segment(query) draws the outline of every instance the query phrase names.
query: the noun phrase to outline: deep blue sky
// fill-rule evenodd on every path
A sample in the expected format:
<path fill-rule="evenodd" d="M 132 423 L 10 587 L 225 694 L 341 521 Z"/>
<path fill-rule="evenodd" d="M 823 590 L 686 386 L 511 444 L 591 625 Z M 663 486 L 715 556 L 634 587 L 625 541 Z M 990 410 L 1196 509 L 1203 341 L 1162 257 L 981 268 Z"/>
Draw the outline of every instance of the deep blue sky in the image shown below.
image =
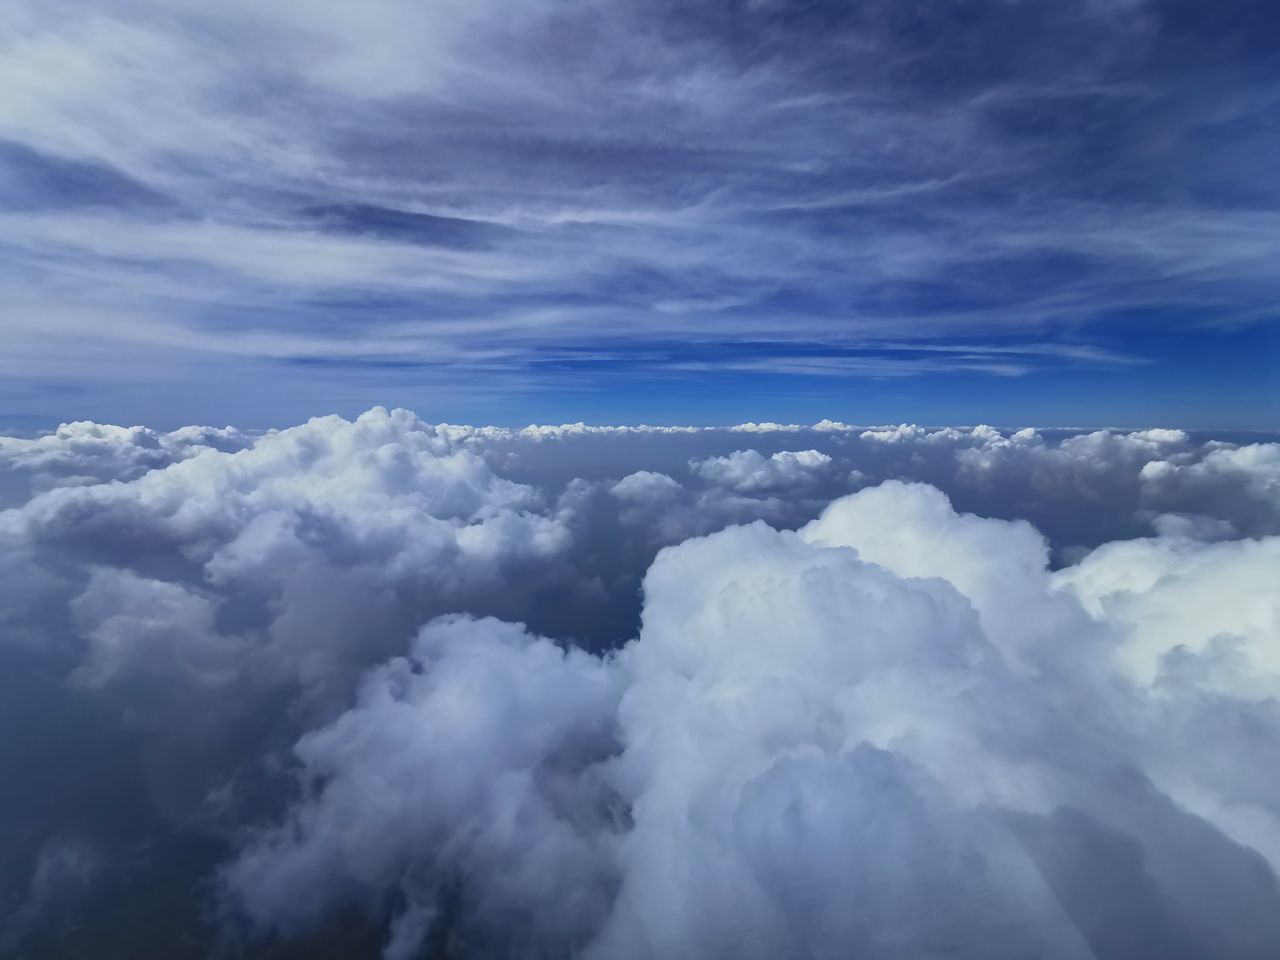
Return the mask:
<path fill-rule="evenodd" d="M 266 426 L 383 403 L 454 421 L 735 422 L 740 420 L 1269 427 L 1280 423 L 1280 174 L 1280 7 L 1262 0 L 991 0 L 872 0 L 848 3 L 489 0 L 296 3 L 18 0 L 0 14 L 0 246 L 0 424 L 29 429 L 69 419 Z"/>

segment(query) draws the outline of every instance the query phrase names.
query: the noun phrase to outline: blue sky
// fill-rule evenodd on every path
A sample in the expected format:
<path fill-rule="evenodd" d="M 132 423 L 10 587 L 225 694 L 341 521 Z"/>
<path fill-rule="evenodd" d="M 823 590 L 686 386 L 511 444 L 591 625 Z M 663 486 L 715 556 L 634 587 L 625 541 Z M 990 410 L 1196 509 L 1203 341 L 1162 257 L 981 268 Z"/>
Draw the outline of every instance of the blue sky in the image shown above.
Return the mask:
<path fill-rule="evenodd" d="M 264 427 L 379 404 L 411 406 L 427 419 L 503 423 L 553 421 L 718 423 L 754 419 L 1265 428 L 1280 424 L 1280 270 L 1279 11 L 1263 1 L 1115 0 L 809 3 L 496 0 L 295 3 L 17 0 L 0 13 L 0 425 L 29 429 L 79 417 L 169 426 L 200 421 Z"/>

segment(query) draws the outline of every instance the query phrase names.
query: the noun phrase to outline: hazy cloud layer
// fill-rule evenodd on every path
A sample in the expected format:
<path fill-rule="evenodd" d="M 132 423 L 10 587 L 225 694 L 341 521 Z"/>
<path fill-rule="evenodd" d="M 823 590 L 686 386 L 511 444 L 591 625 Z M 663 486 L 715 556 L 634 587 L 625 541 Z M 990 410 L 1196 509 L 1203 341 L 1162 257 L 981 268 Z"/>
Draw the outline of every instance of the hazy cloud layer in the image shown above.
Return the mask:
<path fill-rule="evenodd" d="M 200 957 L 215 945 L 230 956 L 500 956 L 933 955 L 943 943 L 960 956 L 1268 957 L 1277 939 L 1280 791 L 1268 761 L 1277 739 L 1280 548 L 1275 439 L 1162 430 L 1089 432 L 755 423 L 727 429 L 545 426 L 516 430 L 425 423 L 406 411 L 372 410 L 351 422 L 334 416 L 267 433 L 71 424 L 42 437 L 0 439 L 0 629 L 3 685 L 4 767 L 22 774 L 0 802 L 3 947 L 46 956 L 132 956 L 143 948 Z"/>

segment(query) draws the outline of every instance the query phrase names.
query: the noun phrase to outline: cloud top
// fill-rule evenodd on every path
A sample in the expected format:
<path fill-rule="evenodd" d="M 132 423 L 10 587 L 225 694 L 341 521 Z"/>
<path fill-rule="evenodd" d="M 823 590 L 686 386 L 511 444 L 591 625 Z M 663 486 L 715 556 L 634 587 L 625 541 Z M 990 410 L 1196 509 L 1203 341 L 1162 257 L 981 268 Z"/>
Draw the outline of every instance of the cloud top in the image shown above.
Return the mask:
<path fill-rule="evenodd" d="M 1245 667 L 1276 640 L 1275 619 L 1233 635 L 1235 655 L 1208 668 L 1181 662 L 1210 639 L 1192 622 L 1176 635 L 1160 628 L 1164 580 L 1150 576 L 1115 584 L 1130 599 L 1122 609 L 1096 598 L 1110 547 L 1081 565 L 1081 581 L 1048 575 L 1044 542 L 1027 526 L 957 514 L 932 487 L 897 483 L 841 499 L 800 536 L 761 524 L 733 528 L 662 551 L 646 576 L 643 626 L 638 639 L 604 660 L 561 650 L 510 625 L 454 618 L 424 629 L 411 656 L 368 674 L 358 704 L 334 723 L 295 747 L 314 790 L 284 825 L 261 836 L 224 875 L 233 893 L 261 919 L 285 926 L 326 898 L 349 896 L 399 903 L 385 955 L 402 956 L 446 926 L 466 951 L 581 950 L 588 956 L 821 956 L 854 948 L 871 956 L 927 955 L 939 941 L 965 956 L 1118 956 L 1124 944 L 1176 944 L 1188 957 L 1211 944 L 1222 956 L 1263 957 L 1276 936 L 1276 784 L 1259 782 L 1248 743 L 1218 744 L 1212 772 L 1170 756 L 1199 756 L 1208 746 L 1198 728 L 1243 711 L 1269 725 L 1271 687 Z M 1210 590 L 1237 563 L 1259 564 L 1256 544 L 1184 545 L 1177 597 Z M 1081 885 L 1121 867 L 1133 888 L 1104 915 L 1092 909 Z M 1135 651 L 1151 650 L 1178 679 L 1135 675 L 1128 661 Z M 454 913 L 441 914 L 441 888 L 455 882 Z M 552 912 L 543 899 L 551 888 L 566 899 Z M 1248 795 L 1253 816 L 1232 813 Z M 374 783 L 388 799 L 369 802 Z"/>
<path fill-rule="evenodd" d="M 1277 739 L 1278 534 L 1270 439 L 1150 431 L 775 425 L 767 429 L 475 428 L 427 423 L 407 411 L 376 408 L 352 420 L 332 416 L 258 434 L 190 428 L 169 433 L 87 424 L 0 443 L 7 506 L 0 511 L 3 720 L 33 734 L 0 743 L 0 761 L 23 776 L 0 800 L 1 885 L 16 911 L 0 933 L 5 950 L 78 952 L 90 938 L 140 952 L 200 938 L 234 954 L 527 956 L 928 956 L 942 944 L 962 956 L 1268 957 L 1277 938 L 1280 793 L 1269 759 Z M 121 925 L 125 897 L 165 923 Z"/>

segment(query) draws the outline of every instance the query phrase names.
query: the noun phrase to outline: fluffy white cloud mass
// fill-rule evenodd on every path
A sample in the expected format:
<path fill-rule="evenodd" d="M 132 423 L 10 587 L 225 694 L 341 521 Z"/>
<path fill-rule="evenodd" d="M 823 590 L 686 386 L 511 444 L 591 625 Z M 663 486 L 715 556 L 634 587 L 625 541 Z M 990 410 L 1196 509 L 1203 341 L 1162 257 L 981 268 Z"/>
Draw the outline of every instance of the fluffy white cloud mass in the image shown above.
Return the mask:
<path fill-rule="evenodd" d="M 333 417 L 264 436 L 248 448 L 229 453 L 205 446 L 183 452 L 183 459 L 124 482 L 57 486 L 0 515 L 7 581 L 27 586 L 3 612 L 25 629 L 34 604 L 64 601 L 87 646 L 87 662 L 76 675 L 86 684 L 109 684 L 143 671 L 170 676 L 156 655 L 180 658 L 198 686 L 219 686 L 230 671 L 260 678 L 289 674 L 304 686 L 327 684 L 336 660 L 358 655 L 391 591 L 411 589 L 443 595 L 492 584 L 505 567 L 552 558 L 566 544 L 566 531 L 553 517 L 533 512 L 541 503 L 537 491 L 496 476 L 474 452 L 452 449 L 448 440 L 406 412 L 376 409 L 350 423 Z M 235 630 L 219 630 L 218 618 L 232 597 L 260 603 L 259 617 Z M 132 450 L 136 431 L 117 436 L 117 449 Z M 184 637 L 177 654 L 165 651 L 176 628 Z M 86 431 L 71 433 L 73 448 Z"/>
<path fill-rule="evenodd" d="M 30 438 L 0 436 L 0 506 L 23 502 L 33 494 L 55 486 L 87 485 L 112 480 L 131 480 L 152 469 L 162 467 L 194 455 L 204 449 L 234 451 L 251 445 L 252 439 L 231 428 L 186 427 L 165 434 L 138 426 L 129 428 L 85 422 L 61 424 L 54 432 Z"/>
<path fill-rule="evenodd" d="M 816 450 L 794 451 L 780 451 L 767 458 L 755 450 L 739 450 L 727 456 L 692 461 L 690 465 L 691 472 L 712 484 L 744 492 L 802 487 L 810 484 L 831 467 L 833 457 Z"/>
<path fill-rule="evenodd" d="M 1280 732 L 1280 559 L 1275 442 L 1192 437 L 1176 430 L 1067 432 L 759 424 L 729 429 L 478 428 L 427 424 L 405 411 L 373 410 L 351 422 L 332 416 L 268 434 L 69 425 L 49 435 L 0 441 L 0 721 L 29 735 L 0 741 L 0 760 L 19 786 L 0 795 L 0 887 L 11 909 L 0 947 L 32 955 L 120 955 L 213 941 L 229 956 L 938 957 L 1269 958 L 1280 941 L 1280 780 L 1272 763 Z"/>
<path fill-rule="evenodd" d="M 1262 583 L 1280 577 L 1280 549 L 1275 542 L 1142 544 L 1143 569 L 1116 562 L 1107 546 L 1069 573 L 1049 573 L 1047 544 L 1029 525 L 958 515 L 934 487 L 892 483 L 841 499 L 797 534 L 756 522 L 663 550 L 647 575 L 640 636 L 605 659 L 563 650 L 512 625 L 453 618 L 424 628 L 411 655 L 369 673 L 355 707 L 296 746 L 310 788 L 283 826 L 259 836 L 224 875 L 256 922 L 288 931 L 342 897 L 396 906 L 386 956 L 409 956 L 429 939 L 445 937 L 463 954 L 624 956 L 1119 957 L 1137 945 L 1163 956 L 1269 957 L 1279 939 L 1280 784 L 1255 751 L 1280 736 L 1280 676 L 1271 667 L 1280 638 L 1280 602 Z M 1254 736 L 1209 742 L 1213 725 L 1228 729 L 1246 715 Z M 1251 597 L 1250 609 L 1222 614 L 1220 603 Z M 1139 668 L 1154 657 L 1159 675 Z"/>

